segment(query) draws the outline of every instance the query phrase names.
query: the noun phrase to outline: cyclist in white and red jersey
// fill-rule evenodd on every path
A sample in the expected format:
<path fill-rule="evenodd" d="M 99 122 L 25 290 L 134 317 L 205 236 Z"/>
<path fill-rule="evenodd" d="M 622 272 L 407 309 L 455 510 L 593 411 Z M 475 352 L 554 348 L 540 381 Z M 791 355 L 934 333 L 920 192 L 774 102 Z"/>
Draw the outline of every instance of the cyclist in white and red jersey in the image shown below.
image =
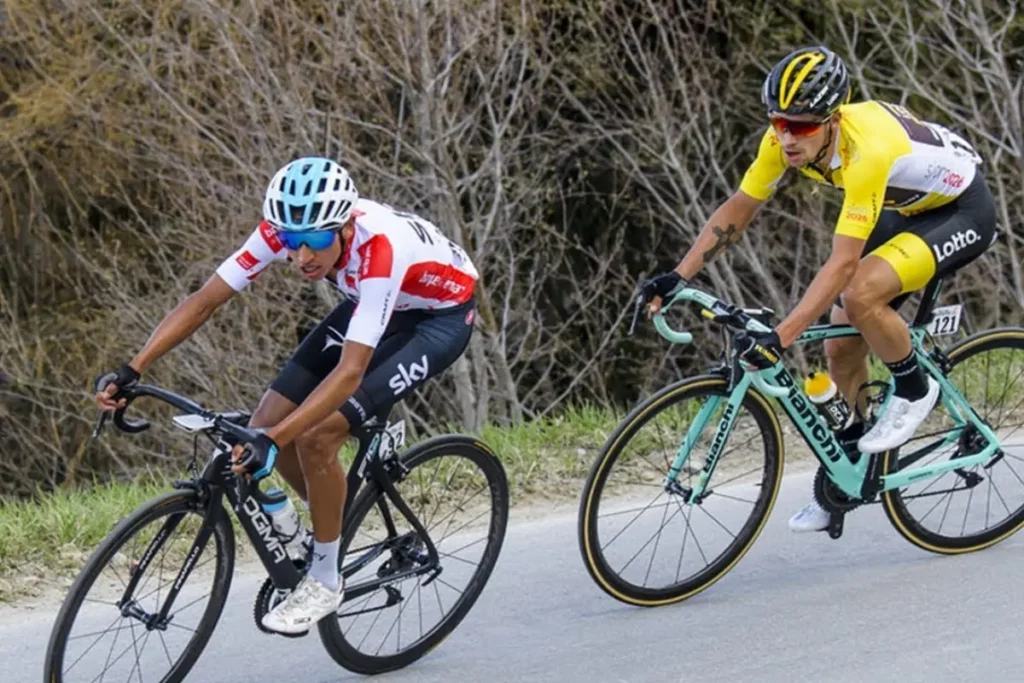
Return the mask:
<path fill-rule="evenodd" d="M 124 403 L 116 398 L 117 389 L 134 383 L 151 364 L 197 330 L 222 305 L 248 285 L 274 261 L 292 260 L 308 280 L 328 279 L 346 298 L 304 339 L 261 399 L 249 425 L 265 429 L 256 442 L 235 448 L 235 470 L 262 477 L 276 467 L 309 507 L 313 530 L 313 549 L 308 573 L 292 593 L 265 616 L 262 624 L 271 631 L 299 634 L 340 607 L 344 589 L 338 571 L 338 554 L 347 481 L 336 456 L 351 430 L 384 413 L 409 392 L 450 366 L 466 350 L 473 328 L 477 271 L 467 254 L 428 220 L 360 197 L 346 170 L 327 158 L 312 157 L 295 160 L 277 172 L 267 188 L 262 221 L 242 246 L 221 264 L 203 287 L 184 300 L 160 323 L 142 350 L 128 363 L 108 376 L 114 380 L 98 390 L 99 407 L 111 411 Z"/>

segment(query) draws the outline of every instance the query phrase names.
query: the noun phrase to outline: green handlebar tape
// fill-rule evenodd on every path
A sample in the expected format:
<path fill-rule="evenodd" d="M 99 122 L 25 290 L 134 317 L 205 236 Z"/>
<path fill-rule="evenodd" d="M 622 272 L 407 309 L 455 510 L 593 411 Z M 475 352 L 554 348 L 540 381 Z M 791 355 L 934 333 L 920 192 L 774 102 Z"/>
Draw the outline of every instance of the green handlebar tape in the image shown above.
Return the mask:
<path fill-rule="evenodd" d="M 660 312 L 653 316 L 653 321 L 656 328 L 661 335 L 670 342 L 678 344 L 690 344 L 693 338 L 692 334 L 687 332 L 678 332 L 670 328 Z"/>

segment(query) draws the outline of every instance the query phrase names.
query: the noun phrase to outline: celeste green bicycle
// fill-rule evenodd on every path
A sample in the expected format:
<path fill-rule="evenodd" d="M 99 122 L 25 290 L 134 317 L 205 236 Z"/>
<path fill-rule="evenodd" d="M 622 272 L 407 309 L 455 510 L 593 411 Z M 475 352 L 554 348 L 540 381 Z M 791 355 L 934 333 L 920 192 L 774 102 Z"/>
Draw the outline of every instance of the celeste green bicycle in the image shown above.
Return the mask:
<path fill-rule="evenodd" d="M 832 517 L 828 532 L 833 539 L 841 537 L 845 515 L 862 505 L 880 502 L 896 531 L 916 546 L 937 553 L 953 554 L 980 550 L 1006 539 L 1024 526 L 1024 442 L 1013 444 L 1024 426 L 1024 328 L 1001 328 L 978 333 L 946 346 L 941 338 L 960 331 L 961 306 L 936 307 L 942 281 L 938 278 L 926 288 L 911 327 L 912 346 L 922 368 L 942 386 L 939 404 L 912 439 L 900 448 L 874 455 L 847 452 L 782 362 L 761 372 L 741 364 L 731 349 L 739 332 L 768 332 L 772 310 L 740 308 L 695 288 L 684 288 L 669 299 L 653 321 L 660 334 L 674 344 L 691 344 L 692 334 L 673 330 L 664 319 L 669 307 L 684 301 L 700 305 L 704 317 L 723 329 L 728 343 L 719 366 L 666 387 L 634 408 L 607 440 L 594 463 L 581 496 L 578 531 L 583 562 L 599 587 L 616 599 L 633 605 L 656 606 L 688 599 L 721 579 L 749 551 L 773 509 L 782 478 L 785 434 L 772 403 L 777 402 L 818 462 L 813 495 Z M 860 415 L 870 426 L 884 407 L 892 383 L 878 379 L 861 387 L 869 409 Z M 798 338 L 799 344 L 860 334 L 849 325 L 814 325 Z"/>

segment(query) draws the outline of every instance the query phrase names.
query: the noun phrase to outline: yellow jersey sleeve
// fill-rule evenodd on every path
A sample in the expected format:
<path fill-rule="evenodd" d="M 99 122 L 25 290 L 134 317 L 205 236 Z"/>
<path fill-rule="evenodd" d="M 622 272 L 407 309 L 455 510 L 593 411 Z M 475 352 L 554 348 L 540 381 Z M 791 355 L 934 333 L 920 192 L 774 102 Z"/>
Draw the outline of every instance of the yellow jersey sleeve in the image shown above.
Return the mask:
<path fill-rule="evenodd" d="M 891 160 L 877 157 L 872 159 L 865 156 L 851 163 L 843 172 L 844 200 L 835 230 L 835 234 L 866 240 L 874 228 L 881 212 L 886 190 L 886 186 Z"/>
<path fill-rule="evenodd" d="M 748 168 L 741 182 L 740 189 L 748 195 L 762 202 L 771 196 L 788 167 L 784 159 L 781 144 L 770 126 L 761 140 L 756 158 Z"/>

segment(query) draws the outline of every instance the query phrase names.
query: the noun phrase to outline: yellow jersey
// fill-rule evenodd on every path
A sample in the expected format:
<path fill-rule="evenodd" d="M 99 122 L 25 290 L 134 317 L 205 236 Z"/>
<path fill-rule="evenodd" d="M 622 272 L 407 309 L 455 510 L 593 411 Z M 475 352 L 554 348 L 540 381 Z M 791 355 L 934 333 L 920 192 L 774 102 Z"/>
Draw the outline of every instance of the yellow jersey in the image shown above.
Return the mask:
<path fill-rule="evenodd" d="M 867 240 L 883 209 L 897 210 L 906 216 L 942 206 L 960 195 L 971 183 L 981 159 L 968 142 L 948 129 L 935 123 L 922 121 L 901 106 L 879 101 L 866 101 L 840 106 L 839 138 L 834 141 L 832 158 L 823 172 L 809 166 L 799 169 L 803 175 L 844 190 L 844 200 L 835 233 Z M 770 126 L 761 141 L 757 156 L 744 175 L 740 190 L 761 202 L 769 198 L 788 168 L 779 138 Z"/>

